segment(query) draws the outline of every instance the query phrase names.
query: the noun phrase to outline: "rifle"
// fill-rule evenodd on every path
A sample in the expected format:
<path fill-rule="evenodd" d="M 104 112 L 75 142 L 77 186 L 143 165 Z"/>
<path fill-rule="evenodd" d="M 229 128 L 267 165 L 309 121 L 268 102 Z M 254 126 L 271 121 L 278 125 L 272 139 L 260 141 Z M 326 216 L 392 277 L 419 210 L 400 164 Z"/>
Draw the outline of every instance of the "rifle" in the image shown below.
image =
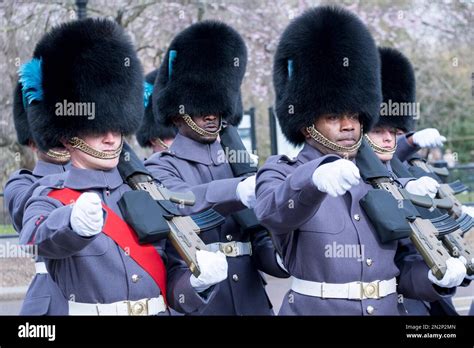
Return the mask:
<path fill-rule="evenodd" d="M 137 223 L 132 220 L 131 226 L 137 228 L 141 243 L 148 243 L 160 240 L 163 236 L 167 236 L 179 254 L 196 277 L 200 276 L 200 271 L 196 257 L 196 250 L 207 250 L 206 246 L 196 233 L 214 228 L 224 223 L 225 219 L 215 211 L 211 209 L 201 213 L 190 216 L 181 216 L 172 202 L 177 204 L 194 205 L 195 199 L 193 192 L 181 193 L 171 192 L 161 184 L 157 183 L 130 146 L 124 143 L 119 162 L 118 169 L 124 181 L 134 190 L 147 192 L 157 204 L 150 207 L 150 204 L 144 205 L 145 209 L 154 209 L 151 216 L 146 216 L 144 220 L 149 217 L 153 216 L 153 222 L 163 220 L 167 226 L 165 233 L 157 233 L 146 228 L 142 231 L 144 223 L 143 219 Z M 132 198 L 137 195 L 133 191 L 124 193 L 123 197 L 127 198 L 126 194 L 131 193 L 128 198 Z M 128 204 L 124 203 L 119 207 L 133 208 L 133 202 Z"/>
<path fill-rule="evenodd" d="M 455 195 L 463 192 L 468 190 L 468 187 L 458 180 L 448 184 L 440 182 L 440 180 L 436 180 L 441 184 L 438 190 L 438 196 L 442 198 L 447 198 L 452 202 L 453 206 L 451 210 L 452 215 L 458 218 L 462 216 L 462 205 L 459 201 L 455 196 Z M 422 160 L 417 158 L 413 158 L 408 162 L 413 166 L 417 167 L 421 169 L 428 174 L 432 174 L 441 175 L 434 169 L 443 169 L 448 170 L 445 168 L 435 168 L 430 165 Z"/>
<path fill-rule="evenodd" d="M 357 153 L 356 160 L 362 179 L 375 188 L 389 193 L 386 198 L 398 201 L 400 206 L 400 202 L 407 223 L 409 228 L 409 237 L 412 242 L 421 255 L 428 266 L 437 279 L 442 279 L 446 271 L 446 261 L 450 256 L 449 254 L 437 237 L 438 232 L 432 222 L 428 219 L 422 219 L 413 204 L 415 204 L 427 207 L 427 204 L 433 208 L 440 207 L 446 207 L 446 201 L 434 200 L 427 196 L 419 196 L 411 194 L 405 190 L 398 187 L 388 171 L 364 139 Z M 373 214 L 364 207 L 369 217 L 374 218 Z"/>
<path fill-rule="evenodd" d="M 458 225 L 446 228 L 446 233 L 440 233 L 440 238 L 443 243 L 449 252 L 454 257 L 462 256 L 467 260 L 466 269 L 469 276 L 474 274 L 474 265 L 471 261 L 474 256 L 474 250 L 467 244 L 463 238 L 464 234 L 474 229 L 474 219 L 468 215 L 462 213 L 462 205 L 454 195 L 466 191 L 468 188 L 458 180 L 451 183 L 440 183 L 438 190 L 438 196 L 451 202 L 452 206 L 449 210 L 450 214 L 455 218 L 454 222 Z M 408 161 L 413 166 L 418 168 L 429 174 L 438 174 L 431 169 L 435 168 L 418 158 L 414 158 Z M 396 165 L 392 167 L 398 176 L 407 176 L 403 171 L 403 164 L 397 159 Z M 423 176 L 423 173 L 412 171 L 410 173 L 418 173 L 418 177 Z M 439 215 L 438 220 L 443 220 L 444 215 Z"/>
<path fill-rule="evenodd" d="M 246 176 L 250 176 L 256 174 L 257 170 L 257 166 L 252 163 L 250 156 L 249 156 L 236 127 L 230 124 L 223 122 L 223 127 L 219 135 L 220 135 L 221 145 L 227 154 L 231 151 L 235 151 L 238 153 L 247 153 L 243 161 L 229 161 L 232 171 L 235 177 Z"/>
<path fill-rule="evenodd" d="M 447 179 L 449 175 L 449 170 L 445 167 L 440 168 L 432 166 L 431 164 L 427 163 L 425 159 L 422 157 L 415 154 L 409 158 L 408 158 L 407 162 L 413 166 L 421 168 L 425 173 L 432 174 L 436 176 L 436 180 L 440 182 L 440 183 Z"/>
<path fill-rule="evenodd" d="M 257 171 L 257 166 L 253 164 L 249 155 L 235 126 L 225 123 L 220 133 L 221 146 L 222 146 L 226 154 L 230 153 L 231 151 L 235 151 L 237 153 L 245 153 L 245 158 L 241 161 L 229 161 L 229 164 L 235 177 L 248 176 L 255 175 Z M 244 209 L 232 214 L 233 218 L 241 227 L 244 232 L 252 233 L 264 229 L 260 224 L 253 210 L 254 209 Z"/>

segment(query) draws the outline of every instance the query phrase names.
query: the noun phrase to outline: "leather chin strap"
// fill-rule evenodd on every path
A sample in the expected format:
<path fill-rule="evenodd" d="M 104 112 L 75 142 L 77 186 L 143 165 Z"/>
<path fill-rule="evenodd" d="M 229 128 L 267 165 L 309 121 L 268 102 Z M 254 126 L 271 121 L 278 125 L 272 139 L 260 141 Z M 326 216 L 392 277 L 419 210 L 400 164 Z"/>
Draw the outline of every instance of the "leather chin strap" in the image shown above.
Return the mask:
<path fill-rule="evenodd" d="M 397 146 L 397 143 L 393 148 L 389 149 L 386 149 L 382 147 L 381 147 L 371 140 L 369 136 L 366 134 L 364 135 L 367 141 L 370 146 L 376 153 L 383 154 L 394 154 L 396 150 Z"/>
<path fill-rule="evenodd" d="M 121 138 L 121 142 L 119 147 L 115 150 L 111 152 L 105 152 L 94 149 L 83 140 L 77 137 L 74 137 L 69 140 L 69 144 L 73 147 L 93 157 L 100 159 L 108 160 L 113 159 L 119 157 L 122 150 L 123 144 L 123 137 Z"/>
<path fill-rule="evenodd" d="M 222 119 L 221 119 L 219 127 L 217 131 L 213 132 L 209 132 L 203 129 L 196 124 L 188 114 L 185 114 L 182 116 L 186 124 L 194 131 L 198 134 L 202 136 L 208 137 L 212 137 L 217 138 L 222 127 Z"/>
<path fill-rule="evenodd" d="M 318 131 L 316 129 L 313 124 L 311 126 L 306 128 L 311 137 L 317 142 L 327 148 L 331 150 L 339 153 L 343 153 L 347 152 L 350 153 L 358 150 L 362 142 L 363 137 L 361 136 L 357 142 L 354 145 L 347 147 L 339 145 L 331 141 Z M 363 129 L 361 127 L 361 134 L 363 133 Z"/>

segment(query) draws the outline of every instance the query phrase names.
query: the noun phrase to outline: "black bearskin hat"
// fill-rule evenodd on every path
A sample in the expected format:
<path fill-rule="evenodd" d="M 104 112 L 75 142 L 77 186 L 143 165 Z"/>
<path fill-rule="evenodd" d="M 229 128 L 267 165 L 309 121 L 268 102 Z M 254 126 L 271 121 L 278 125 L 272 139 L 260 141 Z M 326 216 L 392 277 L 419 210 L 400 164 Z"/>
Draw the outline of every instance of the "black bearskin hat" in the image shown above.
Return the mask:
<path fill-rule="evenodd" d="M 143 71 L 133 46 L 129 38 L 118 24 L 110 20 L 90 18 L 66 23 L 55 27 L 40 40 L 35 49 L 33 59 L 20 70 L 20 76 L 28 101 L 27 113 L 33 136 L 40 149 L 47 150 L 60 145 L 60 140 L 84 134 L 101 134 L 110 131 L 120 132 L 125 135 L 133 134 L 140 125 L 144 113 L 143 98 Z"/>
<path fill-rule="evenodd" d="M 415 124 L 415 117 L 418 117 L 415 106 L 416 100 L 416 86 L 414 70 L 409 60 L 400 51 L 390 48 L 379 48 L 381 64 L 381 74 L 382 84 L 383 104 L 381 110 L 380 118 L 377 124 L 379 126 L 387 125 L 401 129 L 405 132 L 413 131 Z M 390 104 L 397 104 L 398 111 L 396 115 L 392 115 Z"/>
<path fill-rule="evenodd" d="M 298 145 L 304 143 L 304 136 L 300 131 L 301 127 L 310 126 L 318 116 L 329 113 L 336 114 L 348 112 L 358 112 L 366 133 L 376 121 L 379 114 L 381 100 L 380 65 L 377 47 L 369 31 L 359 18 L 347 10 L 337 7 L 318 7 L 309 10 L 291 22 L 282 35 L 275 54 L 273 76 L 276 97 L 275 106 L 276 113 L 283 132 L 291 143 Z"/>
<path fill-rule="evenodd" d="M 20 83 L 18 82 L 15 88 L 13 98 L 13 116 L 14 124 L 17 136 L 18 143 L 21 145 L 29 145 L 29 141 L 32 140 L 32 137 L 29 124 L 28 123 L 27 114 L 24 107 L 23 102 L 22 87 Z"/>
<path fill-rule="evenodd" d="M 240 87 L 245 73 L 247 60 L 247 52 L 245 44 L 240 35 L 232 27 L 217 21 L 204 21 L 192 25 L 180 33 L 174 38 L 169 47 L 163 63 L 160 68 L 158 77 L 155 82 L 153 97 L 153 106 L 155 117 L 167 125 L 172 125 L 172 117 L 187 113 L 191 116 L 213 114 L 221 115 L 222 119 L 233 123 L 238 122 L 234 118 L 239 112 Z"/>
<path fill-rule="evenodd" d="M 174 138 L 176 135 L 176 129 L 172 126 L 165 126 L 164 124 L 156 122 L 153 114 L 152 99 L 152 93 L 148 98 L 147 105 L 145 111 L 144 118 L 142 124 L 136 134 L 137 140 L 141 147 L 152 147 L 151 140 L 158 138 L 163 140 L 168 138 Z M 158 74 L 158 69 L 157 69 L 147 74 L 145 79 L 147 83 L 153 86 L 154 83 Z"/>

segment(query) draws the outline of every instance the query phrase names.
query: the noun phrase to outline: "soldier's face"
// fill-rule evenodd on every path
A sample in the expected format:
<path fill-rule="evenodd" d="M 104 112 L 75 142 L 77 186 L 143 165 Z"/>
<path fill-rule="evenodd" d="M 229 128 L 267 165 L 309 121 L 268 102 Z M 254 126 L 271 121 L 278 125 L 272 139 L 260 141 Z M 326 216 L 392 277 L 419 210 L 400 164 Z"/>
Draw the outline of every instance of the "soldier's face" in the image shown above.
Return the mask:
<path fill-rule="evenodd" d="M 368 133 L 369 138 L 377 145 L 386 149 L 389 150 L 394 148 L 396 143 L 396 132 L 397 134 L 396 128 L 383 126 L 384 127 L 376 127 L 369 132 Z M 393 158 L 393 154 L 382 154 L 376 152 L 376 154 L 381 161 L 389 161 Z"/>
<path fill-rule="evenodd" d="M 204 136 L 197 133 L 188 126 L 185 122 L 182 117 L 178 117 L 174 119 L 174 124 L 178 129 L 179 133 L 198 142 L 207 144 L 212 143 L 217 139 L 217 137 L 209 136 Z M 209 132 L 215 132 L 219 129 L 220 121 L 220 116 L 216 115 L 206 115 L 204 116 L 192 116 L 192 120 L 196 123 L 197 126 Z"/>
<path fill-rule="evenodd" d="M 397 128 L 396 131 L 396 135 L 397 137 L 405 134 L 406 132 L 404 130 Z"/>
<path fill-rule="evenodd" d="M 347 113 L 343 114 L 327 114 L 319 116 L 314 123 L 316 129 L 329 140 L 337 144 L 345 147 L 349 147 L 355 144 L 360 139 L 361 133 L 361 126 L 358 113 Z M 316 148 L 324 154 L 334 153 L 333 151 L 321 145 L 312 138 L 304 128 L 302 133 L 306 136 L 306 141 L 311 145 Z M 339 153 L 337 154 L 344 158 L 352 158 L 357 154 L 357 150 L 350 153 Z"/>
<path fill-rule="evenodd" d="M 67 143 L 65 143 L 66 148 L 70 151 L 71 157 L 71 162 L 75 167 L 84 169 L 105 170 L 109 170 L 115 168 L 118 164 L 119 158 L 109 159 L 100 159 L 92 156 L 72 147 Z M 120 146 L 122 138 L 122 134 L 115 132 L 107 132 L 109 133 L 98 135 L 89 135 L 81 136 L 81 139 L 94 149 L 103 152 L 112 152 Z"/>

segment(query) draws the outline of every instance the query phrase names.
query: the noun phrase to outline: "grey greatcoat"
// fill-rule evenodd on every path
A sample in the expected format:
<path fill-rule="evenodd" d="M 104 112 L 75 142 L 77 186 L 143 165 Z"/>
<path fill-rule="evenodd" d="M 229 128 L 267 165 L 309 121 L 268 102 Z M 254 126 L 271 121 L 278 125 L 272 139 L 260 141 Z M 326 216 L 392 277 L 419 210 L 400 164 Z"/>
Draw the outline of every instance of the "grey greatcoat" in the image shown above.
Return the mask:
<path fill-rule="evenodd" d="M 218 242 L 238 241 L 243 242 L 252 241 L 252 256 L 227 257 L 228 265 L 228 278 L 220 283 L 215 298 L 200 310 L 196 310 L 191 304 L 178 298 L 170 299 L 172 305 L 177 311 L 205 315 L 268 315 L 273 314 L 270 302 L 265 291 L 265 281 L 258 270 L 277 276 L 284 277 L 288 275 L 277 264 L 275 256 L 275 249 L 269 235 L 256 237 L 243 234 L 240 228 L 231 216 L 232 213 L 246 208 L 238 198 L 236 192 L 237 185 L 245 178 L 234 177 L 230 166 L 223 158 L 223 149 L 218 141 L 208 144 L 202 144 L 182 135 L 178 134 L 168 151 L 154 154 L 145 164 L 154 177 L 168 188 L 174 191 L 192 191 L 196 198 L 195 206 L 186 206 L 180 207 L 182 213 L 189 214 L 196 213 L 212 208 L 227 218 L 225 223 L 218 228 L 204 232 L 200 236 L 206 244 Z M 176 271 L 169 270 L 170 289 L 177 284 L 185 282 L 189 283 L 190 272 L 182 267 Z"/>
<path fill-rule="evenodd" d="M 43 179 L 42 185 L 36 189 L 31 199 L 27 202 L 23 222 L 23 227 L 20 237 L 20 243 L 37 245 L 39 256 L 44 258 L 48 271 L 61 290 L 62 306 L 52 306 L 54 299 L 48 296 L 34 299 L 34 308 L 40 308 L 48 314 L 68 314 L 68 300 L 86 303 L 110 303 L 125 300 L 136 300 L 157 297 L 161 294 L 161 290 L 149 274 L 109 237 L 102 232 L 92 237 L 82 237 L 72 230 L 70 224 L 71 206 L 64 206 L 58 201 L 47 196 L 52 189 L 64 187 L 84 192 L 96 192 L 104 203 L 122 219 L 117 203 L 124 192 L 131 190 L 123 181 L 117 169 L 106 171 L 79 169 L 72 166 L 69 171 L 59 176 L 51 176 Z M 155 246 L 166 264 L 168 260 L 163 250 L 164 241 Z M 197 295 L 193 300 L 205 303 L 204 299 Z M 185 292 L 178 287 L 178 291 Z"/>
<path fill-rule="evenodd" d="M 398 241 L 381 244 L 373 227 L 359 204 L 360 200 L 371 188 L 368 184 L 361 183 L 353 187 L 344 195 L 334 198 L 318 190 L 312 181 L 312 174 L 321 165 L 339 159 L 337 155 L 324 155 L 306 143 L 296 159 L 292 160 L 285 156 L 272 156 L 258 172 L 257 181 L 257 203 L 255 211 L 262 224 L 269 229 L 283 255 L 283 262 L 291 275 L 302 280 L 331 283 L 347 283 L 357 281 L 368 282 L 397 278 L 397 292 L 413 298 L 431 301 L 439 299 L 441 295 L 427 277 L 428 268 L 422 260 L 416 259 L 406 261 L 400 269 L 394 262 L 397 251 Z M 346 299 L 328 299 L 300 294 L 290 290 L 283 301 L 280 314 L 287 315 L 366 315 L 370 312 L 374 315 L 398 315 L 397 302 L 397 293 L 393 293 L 379 299 L 350 300 Z M 359 246 L 361 253 L 355 257 L 339 257 L 330 251 L 339 245 L 346 246 Z"/>

